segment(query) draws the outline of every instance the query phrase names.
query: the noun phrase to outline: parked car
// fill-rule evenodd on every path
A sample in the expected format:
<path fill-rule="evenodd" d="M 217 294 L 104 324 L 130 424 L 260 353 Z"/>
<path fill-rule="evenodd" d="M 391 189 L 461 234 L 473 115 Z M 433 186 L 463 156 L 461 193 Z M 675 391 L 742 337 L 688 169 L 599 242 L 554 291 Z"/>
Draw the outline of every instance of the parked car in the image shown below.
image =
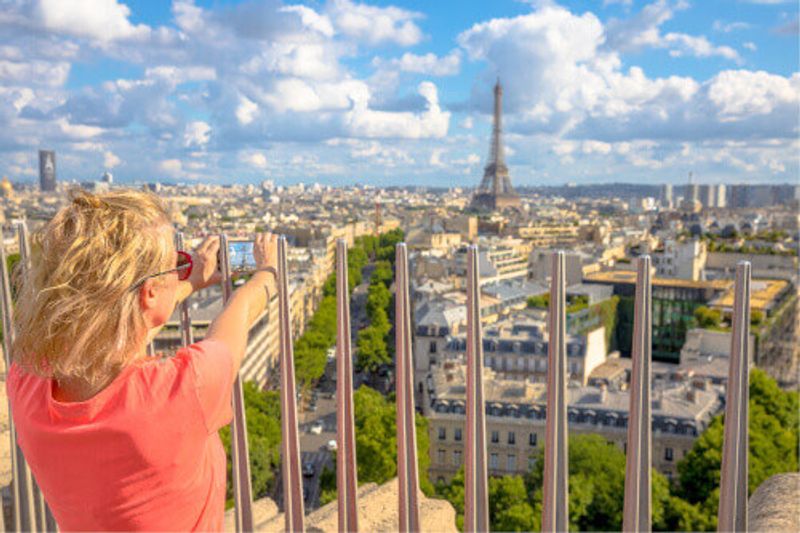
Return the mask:
<path fill-rule="evenodd" d="M 332 439 L 327 442 L 326 447 L 329 451 L 336 451 L 338 448 L 337 441 L 334 439 Z"/>
<path fill-rule="evenodd" d="M 316 471 L 313 463 L 309 462 L 305 462 L 302 466 L 302 473 L 304 477 L 312 477 L 315 475 Z"/>
<path fill-rule="evenodd" d="M 304 501 L 308 501 L 310 493 L 308 487 L 304 486 L 303 489 L 303 495 Z"/>
<path fill-rule="evenodd" d="M 321 434 L 324 428 L 324 424 L 322 422 L 318 421 L 311 425 L 309 430 L 311 434 L 319 435 Z"/>

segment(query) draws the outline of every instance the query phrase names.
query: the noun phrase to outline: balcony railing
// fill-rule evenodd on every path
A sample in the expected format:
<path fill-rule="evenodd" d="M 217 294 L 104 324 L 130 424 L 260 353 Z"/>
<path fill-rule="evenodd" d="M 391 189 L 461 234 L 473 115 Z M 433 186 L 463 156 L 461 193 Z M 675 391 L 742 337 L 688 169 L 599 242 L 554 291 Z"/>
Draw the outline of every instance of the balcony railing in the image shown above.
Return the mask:
<path fill-rule="evenodd" d="M 623 531 L 649 531 L 651 527 L 651 316 L 652 300 L 649 255 L 638 259 L 635 298 L 635 314 L 623 525 Z M 748 400 L 748 339 L 750 323 L 750 263 L 741 262 L 736 271 L 733 329 L 726 407 L 718 525 L 719 531 L 745 531 L 747 522 Z M 564 252 L 552 255 L 552 276 L 550 289 L 546 429 L 542 527 L 543 531 L 568 531 L 568 455 L 565 288 Z M 480 286 L 477 245 L 467 249 L 467 388 L 465 456 L 465 531 L 489 531 L 487 463 L 483 374 L 483 346 L 480 319 Z M 399 531 L 406 532 L 420 530 L 418 463 L 416 441 L 407 245 L 400 243 L 396 248 L 395 302 Z M 337 448 L 338 531 L 358 531 L 355 432 L 353 405 L 353 379 L 346 243 L 341 239 L 336 245 L 337 301 Z M 278 245 L 278 280 L 280 347 L 280 390 L 282 425 L 282 479 L 286 531 L 304 531 L 304 513 L 287 269 L 287 240 L 281 236 Z M 9 419 L 13 473 L 13 523 L 6 526 L 18 531 L 52 531 L 57 527 L 16 443 L 13 421 Z M 236 532 L 254 530 L 245 415 L 241 381 L 237 379 L 233 389 L 232 453 Z M 2 265 L 2 312 L 6 366 L 10 365 L 13 316 L 5 249 L 0 250 Z M 224 236 L 221 244 L 224 300 L 230 298 L 232 289 Z M 192 343 L 191 322 L 187 305 L 180 306 L 183 343 Z M 29 262 L 26 227 L 17 226 L 23 270 Z"/>

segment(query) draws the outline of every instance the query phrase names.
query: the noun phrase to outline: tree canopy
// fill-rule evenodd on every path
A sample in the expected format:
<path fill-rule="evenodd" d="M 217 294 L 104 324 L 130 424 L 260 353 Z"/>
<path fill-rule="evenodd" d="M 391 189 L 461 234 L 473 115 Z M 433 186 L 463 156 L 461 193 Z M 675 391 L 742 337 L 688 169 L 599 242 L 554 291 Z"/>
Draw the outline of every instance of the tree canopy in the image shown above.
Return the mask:
<path fill-rule="evenodd" d="M 281 422 L 279 393 L 275 391 L 261 391 L 254 382 L 245 382 L 243 386 L 252 487 L 254 499 L 264 497 L 271 491 L 279 471 L 280 465 Z M 230 426 L 225 426 L 220 431 L 220 436 L 227 455 L 226 508 L 232 507 L 233 503 L 230 439 Z"/>
<path fill-rule="evenodd" d="M 723 416 L 718 416 L 695 442 L 691 451 L 678 464 L 679 479 L 672 486 L 665 477 L 656 471 L 652 471 L 652 530 L 677 531 L 711 531 L 716 529 L 723 435 Z M 569 510 L 570 530 L 620 530 L 622 523 L 623 501 L 625 477 L 625 454 L 599 434 L 569 436 Z M 781 390 L 774 380 L 761 370 L 753 369 L 750 376 L 749 459 L 748 489 L 750 494 L 765 480 L 774 474 L 798 470 L 799 426 L 798 393 Z M 528 531 L 541 529 L 544 449 L 536 451 L 534 467 L 524 476 L 507 476 L 489 480 L 489 504 L 491 529 L 506 531 Z M 437 494 L 451 502 L 456 510 L 458 527 L 463 530 L 464 494 L 463 468 L 449 483 L 436 485 Z"/>

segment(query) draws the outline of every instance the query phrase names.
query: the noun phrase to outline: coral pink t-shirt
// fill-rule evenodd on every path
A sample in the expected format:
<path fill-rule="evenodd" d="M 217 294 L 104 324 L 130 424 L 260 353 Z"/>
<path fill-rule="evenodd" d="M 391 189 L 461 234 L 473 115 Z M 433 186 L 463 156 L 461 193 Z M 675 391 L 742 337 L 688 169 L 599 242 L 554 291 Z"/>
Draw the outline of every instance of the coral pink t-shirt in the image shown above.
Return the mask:
<path fill-rule="evenodd" d="M 12 365 L 8 376 L 7 387 L 19 444 L 60 528 L 64 530 L 96 530 L 223 531 L 226 480 L 226 456 L 217 430 L 231 421 L 232 357 L 227 346 L 218 341 L 205 340 L 180 350 L 173 358 L 142 361 L 127 366 L 105 389 L 87 401 L 66 403 L 53 400 L 53 380 L 38 377 Z"/>

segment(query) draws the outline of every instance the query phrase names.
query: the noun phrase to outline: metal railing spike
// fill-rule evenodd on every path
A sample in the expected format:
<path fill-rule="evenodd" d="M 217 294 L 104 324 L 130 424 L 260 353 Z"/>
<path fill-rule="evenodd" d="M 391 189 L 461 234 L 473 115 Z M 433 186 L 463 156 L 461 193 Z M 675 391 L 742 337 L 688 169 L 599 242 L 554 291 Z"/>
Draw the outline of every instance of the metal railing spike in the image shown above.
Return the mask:
<path fill-rule="evenodd" d="M 23 485 L 23 473 L 27 466 L 21 450 L 16 442 L 16 432 L 11 411 L 10 402 L 8 407 L 9 419 L 9 429 L 12 471 L 12 484 L 13 526 L 15 531 L 21 531 L 30 529 L 30 522 L 23 516 L 28 508 L 28 501 Z M 4 360 L 7 373 L 11 365 L 11 349 L 13 341 L 13 310 L 10 278 L 5 247 L 0 242 L 0 257 L 2 277 L 2 311 Z"/>
<path fill-rule="evenodd" d="M 233 385 L 232 397 L 233 417 L 231 429 L 232 480 L 235 508 L 235 528 L 236 532 L 253 531 L 252 494 L 246 422 L 242 380 L 238 374 Z M 220 251 L 223 297 L 223 303 L 227 304 L 232 296 L 232 285 L 230 265 L 228 254 L 227 236 L 223 234 L 220 237 Z"/>
<path fill-rule="evenodd" d="M 290 298 L 288 280 L 287 241 L 285 236 L 280 236 L 278 243 L 278 279 L 280 350 L 280 390 L 282 437 L 282 471 L 285 530 L 289 532 L 304 532 L 304 511 L 298 425 L 297 421 L 296 392 L 290 309 Z"/>
<path fill-rule="evenodd" d="M 188 300 L 184 300 L 179 305 L 180 326 L 182 345 L 188 346 L 194 343 Z M 183 232 L 177 232 L 175 236 L 175 242 L 177 250 L 183 250 L 185 245 Z"/>
<path fill-rule="evenodd" d="M 566 386 L 568 378 L 566 372 L 565 253 L 560 251 L 553 254 L 551 269 L 552 277 L 551 281 L 548 324 L 549 338 L 548 353 L 545 462 L 544 468 L 542 532 L 568 531 L 569 527 L 568 516 L 568 458 L 567 409 Z"/>
<path fill-rule="evenodd" d="M 748 465 L 749 442 L 748 433 L 749 372 L 750 350 L 749 336 L 750 328 L 751 263 L 743 261 L 737 265 L 736 272 L 731 341 L 731 353 L 726 394 L 726 401 L 718 518 L 718 531 L 724 532 L 735 531 L 747 531 Z"/>
<path fill-rule="evenodd" d="M 651 407 L 650 399 L 651 377 L 652 327 L 652 309 L 651 258 L 646 255 L 637 259 L 637 279 L 635 293 L 634 325 L 632 351 L 632 368 L 630 385 L 629 420 L 627 439 L 626 467 L 623 522 L 623 532 L 645 532 L 651 530 Z"/>
<path fill-rule="evenodd" d="M 489 527 L 485 417 L 485 407 L 483 377 L 483 354 L 480 307 L 480 286 L 478 260 L 478 245 L 469 245 L 467 257 L 467 402 L 466 425 L 465 491 L 465 509 L 464 526 L 466 532 L 489 532 Z"/>
<path fill-rule="evenodd" d="M 338 504 L 338 531 L 343 532 L 358 532 L 357 499 L 357 473 L 353 395 L 353 367 L 351 343 L 350 302 L 349 294 L 346 241 L 340 238 L 337 242 L 336 267 L 337 327 L 336 362 L 337 378 L 336 404 L 337 434 L 337 478 Z"/>
<path fill-rule="evenodd" d="M 29 497 L 32 496 L 32 502 L 26 507 L 26 511 L 31 513 L 30 526 L 33 531 L 46 531 L 48 515 L 52 516 L 46 503 L 40 489 L 26 462 L 22 472 L 23 486 Z M 21 276 L 26 277 L 28 276 L 31 265 L 30 243 L 29 242 L 27 224 L 23 221 L 16 223 L 16 228 L 19 246 L 20 259 L 19 264 L 21 268 Z"/>
<path fill-rule="evenodd" d="M 403 533 L 420 531 L 419 506 L 418 496 L 419 490 L 419 482 L 414 400 L 413 371 L 407 247 L 405 243 L 399 243 L 396 247 L 395 278 L 396 362 L 396 426 L 398 449 L 398 495 L 399 531 Z"/>

